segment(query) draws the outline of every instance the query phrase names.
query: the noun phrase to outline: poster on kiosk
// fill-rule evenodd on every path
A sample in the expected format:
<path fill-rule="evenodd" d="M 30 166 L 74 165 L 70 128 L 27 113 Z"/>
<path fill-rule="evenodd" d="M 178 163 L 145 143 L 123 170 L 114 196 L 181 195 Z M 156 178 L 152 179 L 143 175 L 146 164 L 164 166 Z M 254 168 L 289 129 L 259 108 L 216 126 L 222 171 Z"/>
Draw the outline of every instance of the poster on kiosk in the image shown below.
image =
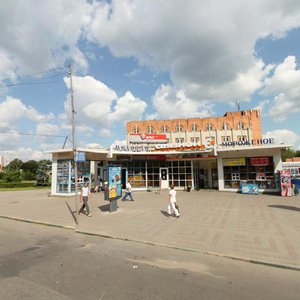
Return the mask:
<path fill-rule="evenodd" d="M 122 195 L 121 173 L 121 167 L 119 167 L 109 166 L 108 173 L 108 190 L 109 188 L 108 195 L 108 200 L 114 200 L 120 198 Z"/>
<path fill-rule="evenodd" d="M 292 196 L 292 191 L 291 178 L 291 174 L 290 170 L 281 170 L 280 172 L 280 176 L 281 192 L 281 196 L 285 197 Z"/>

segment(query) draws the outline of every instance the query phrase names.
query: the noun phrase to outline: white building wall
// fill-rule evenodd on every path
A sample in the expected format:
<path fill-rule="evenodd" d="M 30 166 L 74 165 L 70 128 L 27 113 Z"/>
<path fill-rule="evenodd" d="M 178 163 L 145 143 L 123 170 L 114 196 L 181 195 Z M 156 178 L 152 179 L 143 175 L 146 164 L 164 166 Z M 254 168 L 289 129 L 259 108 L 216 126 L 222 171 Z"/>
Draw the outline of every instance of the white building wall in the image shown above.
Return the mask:
<path fill-rule="evenodd" d="M 57 186 L 57 159 L 54 159 L 53 157 L 52 164 L 52 172 L 51 189 L 51 194 L 57 194 L 56 188 Z"/>

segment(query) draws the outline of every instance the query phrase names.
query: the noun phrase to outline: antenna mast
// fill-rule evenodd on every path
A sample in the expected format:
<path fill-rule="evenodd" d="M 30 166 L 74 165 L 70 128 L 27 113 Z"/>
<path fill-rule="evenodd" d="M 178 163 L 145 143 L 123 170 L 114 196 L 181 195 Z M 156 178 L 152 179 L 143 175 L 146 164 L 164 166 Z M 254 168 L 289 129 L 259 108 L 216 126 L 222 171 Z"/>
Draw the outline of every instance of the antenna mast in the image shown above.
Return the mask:
<path fill-rule="evenodd" d="M 75 213 L 76 219 L 76 223 L 79 224 L 78 211 L 78 203 L 77 198 L 78 188 L 78 184 L 77 155 L 76 147 L 75 134 L 75 114 L 74 99 L 73 92 L 72 73 L 72 67 L 73 66 L 69 65 L 70 86 L 71 105 L 72 115 L 72 145 L 73 155 L 74 167 L 75 187 L 75 208 L 76 212 Z M 71 186 L 72 188 L 72 183 Z"/>

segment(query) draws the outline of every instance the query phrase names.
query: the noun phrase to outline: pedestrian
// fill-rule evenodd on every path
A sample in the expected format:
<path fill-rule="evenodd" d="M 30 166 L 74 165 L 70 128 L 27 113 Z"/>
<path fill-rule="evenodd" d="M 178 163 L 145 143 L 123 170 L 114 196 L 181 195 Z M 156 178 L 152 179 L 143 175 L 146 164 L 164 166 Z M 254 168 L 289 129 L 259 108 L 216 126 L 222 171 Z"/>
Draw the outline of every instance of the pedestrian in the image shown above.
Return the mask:
<path fill-rule="evenodd" d="M 131 183 L 133 182 L 130 181 L 128 182 L 127 182 L 126 186 L 126 190 L 125 194 L 122 199 L 122 201 L 126 201 L 125 200 L 127 197 L 128 196 L 130 197 L 131 201 L 135 201 L 134 200 L 132 197 L 132 187 Z"/>
<path fill-rule="evenodd" d="M 174 189 L 174 185 L 171 185 L 169 193 L 169 200 L 168 207 L 167 211 L 169 215 L 175 214 L 175 215 L 178 219 L 180 215 L 178 209 L 176 207 L 176 190 Z"/>
<path fill-rule="evenodd" d="M 90 193 L 89 189 L 88 182 L 85 182 L 83 187 L 82 188 L 80 196 L 80 202 L 84 202 L 83 203 L 79 211 L 79 214 L 82 214 L 84 209 L 86 209 L 86 212 L 89 217 L 93 216 L 92 215 L 90 212 L 89 206 L 88 203 L 88 197 Z"/>

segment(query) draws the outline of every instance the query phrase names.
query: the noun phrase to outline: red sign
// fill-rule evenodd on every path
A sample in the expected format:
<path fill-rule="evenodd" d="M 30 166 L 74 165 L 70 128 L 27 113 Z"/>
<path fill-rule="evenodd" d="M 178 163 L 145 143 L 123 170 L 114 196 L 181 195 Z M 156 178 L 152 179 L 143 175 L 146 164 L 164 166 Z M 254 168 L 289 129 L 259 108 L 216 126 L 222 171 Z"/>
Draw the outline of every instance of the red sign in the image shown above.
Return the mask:
<path fill-rule="evenodd" d="M 270 164 L 269 157 L 253 157 L 251 158 L 250 159 L 250 165 L 257 166 L 265 166 Z"/>
<path fill-rule="evenodd" d="M 129 139 L 130 142 L 146 142 L 150 143 L 166 142 L 167 140 L 166 134 L 147 134 L 144 133 L 140 134 L 130 134 Z"/>

